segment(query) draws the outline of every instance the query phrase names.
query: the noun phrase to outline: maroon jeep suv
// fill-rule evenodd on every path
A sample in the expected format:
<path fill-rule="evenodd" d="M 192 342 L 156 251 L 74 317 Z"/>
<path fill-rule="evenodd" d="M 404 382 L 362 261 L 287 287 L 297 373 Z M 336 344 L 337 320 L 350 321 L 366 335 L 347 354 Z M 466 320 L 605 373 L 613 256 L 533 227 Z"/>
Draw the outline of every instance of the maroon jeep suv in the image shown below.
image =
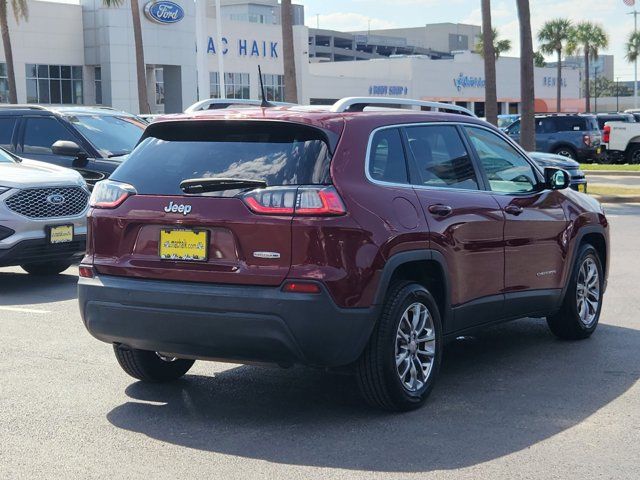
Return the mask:
<path fill-rule="evenodd" d="M 552 332 L 562 339 L 585 339 L 594 332 L 599 321 L 609 262 L 608 222 L 598 202 L 569 188 L 568 173 L 557 169 L 540 169 L 519 146 L 495 128 L 464 112 L 368 109 L 366 99 L 346 99 L 330 108 L 288 107 L 209 111 L 166 118 L 150 125 L 130 157 L 92 192 L 87 253 L 80 267 L 79 302 L 84 324 L 93 336 L 112 345 L 120 367 L 137 379 L 153 382 L 171 381 L 185 374 L 197 359 L 324 367 L 351 367 L 368 403 L 387 410 L 410 410 L 424 403 L 437 377 L 445 341 L 496 323 L 524 317 L 545 318 Z"/>

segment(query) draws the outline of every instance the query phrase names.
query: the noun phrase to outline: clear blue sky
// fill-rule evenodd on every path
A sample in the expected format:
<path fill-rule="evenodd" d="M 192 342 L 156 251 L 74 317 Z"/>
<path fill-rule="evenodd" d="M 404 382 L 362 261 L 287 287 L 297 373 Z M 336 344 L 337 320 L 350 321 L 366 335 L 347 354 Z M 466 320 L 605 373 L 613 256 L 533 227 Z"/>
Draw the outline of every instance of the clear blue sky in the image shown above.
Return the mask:
<path fill-rule="evenodd" d="M 429 23 L 448 22 L 481 24 L 480 0 L 386 0 L 382 1 L 364 0 L 293 0 L 305 5 L 307 25 L 315 27 L 318 21 L 322 28 L 332 28 L 342 30 L 366 30 L 370 20 L 372 29 L 421 26 Z M 624 45 L 627 37 L 633 30 L 633 15 L 627 15 L 632 9 L 626 6 L 622 0 L 531 0 L 532 18 L 534 35 L 545 21 L 558 17 L 570 18 L 575 22 L 586 20 L 600 23 L 608 33 L 610 38 L 610 48 L 602 53 L 610 53 L 616 55 L 615 64 L 616 75 L 622 80 L 633 80 L 633 67 L 624 60 Z M 493 23 L 499 30 L 501 35 L 511 39 L 514 45 L 511 55 L 517 56 L 519 46 L 516 0 L 492 0 Z M 637 6 L 640 11 L 640 0 Z"/>

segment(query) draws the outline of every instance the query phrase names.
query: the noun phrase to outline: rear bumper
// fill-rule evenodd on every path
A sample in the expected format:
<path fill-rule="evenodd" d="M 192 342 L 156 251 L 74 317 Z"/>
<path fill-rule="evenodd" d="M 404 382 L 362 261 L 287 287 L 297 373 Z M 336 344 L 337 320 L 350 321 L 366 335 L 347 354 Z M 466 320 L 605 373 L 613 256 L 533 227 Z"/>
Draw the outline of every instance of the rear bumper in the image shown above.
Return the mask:
<path fill-rule="evenodd" d="M 7 249 L 0 249 L 0 266 L 9 266 L 22 265 L 30 263 L 40 263 L 64 261 L 71 261 L 81 260 L 85 252 L 86 244 L 86 235 L 76 235 L 73 242 L 51 245 L 47 239 L 40 239 L 24 240 Z"/>
<path fill-rule="evenodd" d="M 374 325 L 374 311 L 369 309 L 342 309 L 336 306 L 326 291 L 319 294 L 284 293 L 278 287 L 232 286 L 135 279 L 101 275 L 91 279 L 83 278 L 79 279 L 79 303 L 84 324 L 90 333 L 100 341 L 127 345 L 134 348 L 160 352 L 178 357 L 245 362 L 260 362 L 282 364 L 301 364 L 330 367 L 346 365 L 356 360 L 364 349 Z"/>

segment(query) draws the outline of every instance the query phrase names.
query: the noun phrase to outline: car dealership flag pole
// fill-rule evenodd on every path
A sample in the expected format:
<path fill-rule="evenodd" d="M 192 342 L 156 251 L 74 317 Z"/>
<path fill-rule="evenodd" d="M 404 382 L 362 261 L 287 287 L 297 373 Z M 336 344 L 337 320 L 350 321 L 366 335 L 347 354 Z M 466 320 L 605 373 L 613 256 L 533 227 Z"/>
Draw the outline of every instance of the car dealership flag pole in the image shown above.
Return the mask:
<path fill-rule="evenodd" d="M 196 0 L 196 34 L 197 42 L 196 51 L 197 59 L 198 101 L 206 100 L 210 98 L 210 83 L 209 74 L 207 53 L 208 31 L 206 10 L 206 0 Z"/>
<path fill-rule="evenodd" d="M 220 98 L 225 99 L 226 97 L 226 93 L 224 63 L 224 53 L 222 29 L 221 8 L 221 0 L 215 0 L 216 12 L 216 21 L 217 43 L 218 71 L 219 80 Z"/>
<path fill-rule="evenodd" d="M 634 108 L 638 108 L 638 63 L 637 58 L 634 62 Z M 634 33 L 637 33 L 637 19 L 639 12 L 634 8 L 633 12 L 629 13 L 634 16 Z M 622 0 L 626 5 L 630 7 L 635 7 L 635 0 Z"/>

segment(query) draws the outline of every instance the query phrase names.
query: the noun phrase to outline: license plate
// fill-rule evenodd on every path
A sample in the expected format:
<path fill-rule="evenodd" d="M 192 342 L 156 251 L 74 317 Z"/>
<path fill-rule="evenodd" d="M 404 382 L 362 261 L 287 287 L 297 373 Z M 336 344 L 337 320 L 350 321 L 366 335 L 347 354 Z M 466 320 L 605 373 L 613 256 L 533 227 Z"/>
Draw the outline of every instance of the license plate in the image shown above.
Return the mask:
<path fill-rule="evenodd" d="M 60 226 L 50 227 L 49 235 L 49 239 L 51 244 L 55 244 L 68 243 L 73 241 L 74 237 L 74 229 L 73 225 L 66 225 Z"/>
<path fill-rule="evenodd" d="M 182 229 L 163 229 L 160 231 L 159 252 L 160 258 L 164 260 L 182 261 L 203 262 L 207 261 L 208 255 L 208 232 Z"/>
<path fill-rule="evenodd" d="M 579 184 L 578 187 L 578 191 L 584 193 L 586 193 L 586 185 L 584 184 Z"/>
<path fill-rule="evenodd" d="M 597 150 L 597 155 L 600 155 L 602 152 L 602 147 L 598 147 Z"/>

